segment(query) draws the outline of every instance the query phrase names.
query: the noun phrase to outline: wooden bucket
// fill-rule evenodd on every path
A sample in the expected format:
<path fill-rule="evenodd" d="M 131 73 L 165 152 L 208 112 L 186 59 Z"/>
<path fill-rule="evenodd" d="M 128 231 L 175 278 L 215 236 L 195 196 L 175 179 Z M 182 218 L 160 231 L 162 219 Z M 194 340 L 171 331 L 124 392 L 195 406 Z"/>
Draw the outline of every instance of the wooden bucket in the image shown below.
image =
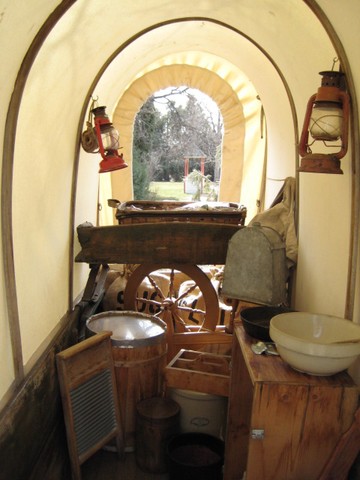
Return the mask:
<path fill-rule="evenodd" d="M 169 398 L 154 397 L 149 399 L 143 400 L 137 404 L 136 444 L 136 460 L 137 464 L 142 470 L 153 473 L 163 473 L 167 472 L 166 450 L 167 442 L 173 436 L 179 434 L 180 428 L 180 406 L 173 400 Z"/>
<path fill-rule="evenodd" d="M 101 313 L 90 317 L 87 322 L 88 333 L 93 334 L 103 331 L 111 331 L 112 352 L 115 366 L 115 373 L 118 397 L 126 451 L 135 451 L 136 405 L 141 400 L 161 395 L 163 389 L 163 377 L 166 361 L 167 346 L 166 341 L 166 325 L 162 320 L 155 317 L 137 312 L 131 312 L 127 311 L 119 312 L 110 311 Z"/>

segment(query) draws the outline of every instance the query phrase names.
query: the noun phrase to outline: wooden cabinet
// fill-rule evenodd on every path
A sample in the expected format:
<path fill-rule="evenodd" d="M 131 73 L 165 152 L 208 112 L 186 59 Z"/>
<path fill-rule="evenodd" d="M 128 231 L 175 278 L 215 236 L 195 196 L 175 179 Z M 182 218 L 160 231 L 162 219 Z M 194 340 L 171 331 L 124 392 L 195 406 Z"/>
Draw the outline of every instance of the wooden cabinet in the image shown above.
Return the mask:
<path fill-rule="evenodd" d="M 298 373 L 290 367 L 279 357 L 253 354 L 250 345 L 256 341 L 245 333 L 241 324 L 236 324 L 234 332 L 233 354 L 232 358 L 224 475 L 224 480 L 240 480 L 246 470 L 246 480 L 316 480 L 330 457 L 342 434 L 349 429 L 353 421 L 359 398 L 359 389 L 349 375 L 345 372 L 329 377 L 319 377 Z"/>

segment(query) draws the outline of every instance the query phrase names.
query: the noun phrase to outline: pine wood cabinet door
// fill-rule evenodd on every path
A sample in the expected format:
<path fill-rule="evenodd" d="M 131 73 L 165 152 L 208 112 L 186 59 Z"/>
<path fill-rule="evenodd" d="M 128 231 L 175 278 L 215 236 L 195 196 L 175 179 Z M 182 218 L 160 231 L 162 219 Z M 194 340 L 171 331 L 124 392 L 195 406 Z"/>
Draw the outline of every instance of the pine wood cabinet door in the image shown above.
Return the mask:
<path fill-rule="evenodd" d="M 331 456 L 340 438 L 349 428 L 353 421 L 359 398 L 359 390 L 348 374 L 344 372 L 330 377 L 316 377 L 295 372 L 278 357 L 262 356 L 254 355 L 251 349 L 252 339 L 246 335 L 241 326 L 236 325 L 234 337 L 226 445 L 224 480 L 240 480 L 246 470 L 246 480 L 317 480 L 322 470 Z"/>

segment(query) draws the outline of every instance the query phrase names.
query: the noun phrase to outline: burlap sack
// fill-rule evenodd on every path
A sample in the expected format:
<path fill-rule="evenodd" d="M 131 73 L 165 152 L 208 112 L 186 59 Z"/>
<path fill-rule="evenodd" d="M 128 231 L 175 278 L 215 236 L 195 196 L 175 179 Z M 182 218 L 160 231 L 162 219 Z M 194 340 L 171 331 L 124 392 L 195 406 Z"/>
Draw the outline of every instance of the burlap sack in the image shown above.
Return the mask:
<path fill-rule="evenodd" d="M 127 279 L 125 276 L 121 276 L 117 271 L 117 275 L 110 285 L 106 289 L 103 301 L 103 311 L 109 311 L 124 310 L 124 290 L 127 283 Z"/>
<path fill-rule="evenodd" d="M 102 306 L 104 311 L 109 311 L 124 310 L 124 290 L 126 286 L 128 279 L 133 271 L 136 267 L 136 265 L 129 264 L 123 265 L 125 264 L 114 264 L 109 265 L 110 269 L 107 276 L 105 283 L 105 292 L 104 297 L 102 302 Z"/>
<path fill-rule="evenodd" d="M 179 292 L 179 296 L 186 294 L 179 302 L 179 306 L 181 306 L 192 309 L 191 311 L 179 309 L 179 313 L 185 324 L 192 325 L 197 325 L 201 326 L 204 320 L 204 315 L 194 312 L 195 308 L 204 311 L 205 311 L 205 304 L 203 296 L 201 290 L 197 285 L 192 291 L 191 289 L 196 285 L 195 281 L 191 280 L 186 280 L 180 285 Z"/>
<path fill-rule="evenodd" d="M 295 224 L 294 212 L 295 208 L 295 196 L 296 182 L 294 177 L 286 177 L 281 193 L 282 197 L 282 201 L 265 211 L 257 215 L 249 222 L 249 226 L 255 223 L 260 223 L 261 226 L 266 227 L 270 227 L 276 231 L 281 237 L 285 244 L 288 268 L 292 267 L 297 261 L 298 245 Z"/>

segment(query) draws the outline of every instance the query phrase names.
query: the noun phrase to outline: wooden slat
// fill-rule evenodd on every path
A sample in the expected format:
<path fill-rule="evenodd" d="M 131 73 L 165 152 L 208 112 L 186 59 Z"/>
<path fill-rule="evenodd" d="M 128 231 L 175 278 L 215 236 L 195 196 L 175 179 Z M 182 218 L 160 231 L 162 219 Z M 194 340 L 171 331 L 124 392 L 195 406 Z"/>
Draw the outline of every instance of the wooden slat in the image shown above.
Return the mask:
<path fill-rule="evenodd" d="M 357 456 L 360 451 L 360 409 L 359 407 L 355 415 L 355 419 L 349 430 L 343 434 L 334 451 L 332 452 L 328 462 L 321 474 L 318 480 L 346 480 L 350 469 Z"/>
<path fill-rule="evenodd" d="M 237 338 L 234 334 L 233 338 L 232 357 L 232 366 L 230 380 L 230 385 L 228 409 L 228 415 L 226 431 L 226 439 L 225 443 L 226 447 L 224 470 L 224 480 L 238 480 L 242 478 L 246 468 L 249 444 L 248 440 L 249 436 L 250 421 L 253 398 L 253 386 L 244 361 L 241 352 L 240 346 Z"/>
<path fill-rule="evenodd" d="M 216 395 L 225 396 L 229 396 L 230 368 L 230 356 L 225 356 L 205 353 L 182 349 L 165 369 L 165 378 L 167 387 L 178 388 Z"/>
<path fill-rule="evenodd" d="M 82 249 L 76 257 L 76 262 L 99 263 L 185 263 L 201 265 L 214 264 L 225 264 L 228 242 L 233 235 L 241 227 L 237 225 L 231 225 L 200 223 L 172 222 L 170 223 L 153 223 L 94 227 L 88 224 L 80 225 L 77 229 L 78 236 Z"/>

